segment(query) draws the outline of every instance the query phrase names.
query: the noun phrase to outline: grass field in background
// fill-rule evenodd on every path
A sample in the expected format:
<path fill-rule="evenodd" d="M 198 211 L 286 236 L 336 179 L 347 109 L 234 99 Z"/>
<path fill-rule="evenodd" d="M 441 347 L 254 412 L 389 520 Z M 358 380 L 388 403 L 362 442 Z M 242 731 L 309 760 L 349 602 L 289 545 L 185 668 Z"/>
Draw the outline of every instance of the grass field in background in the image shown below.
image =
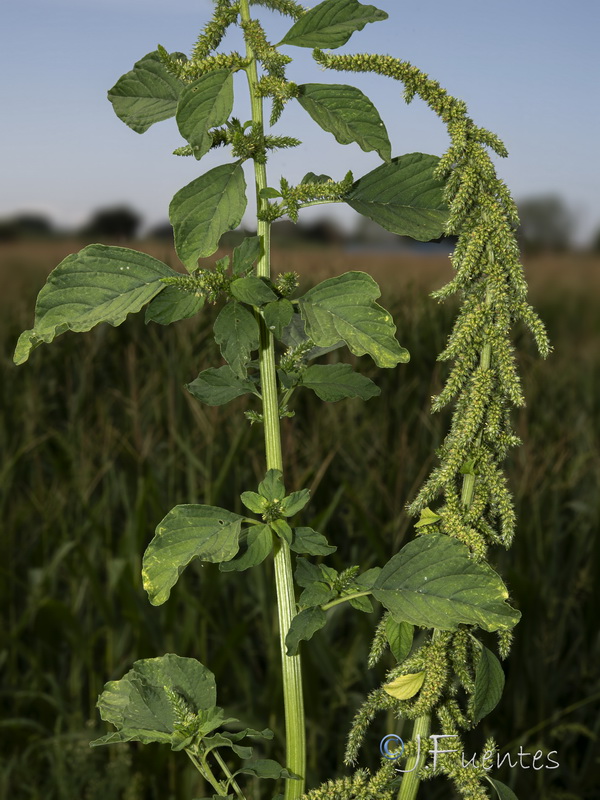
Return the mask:
<path fill-rule="evenodd" d="M 244 573 L 221 574 L 214 565 L 188 567 L 166 605 L 153 609 L 141 588 L 140 559 L 158 521 L 176 503 L 201 502 L 240 510 L 239 492 L 254 488 L 264 472 L 262 430 L 243 419 L 244 398 L 224 408 L 202 407 L 182 387 L 203 369 L 222 363 L 210 332 L 216 309 L 168 328 L 144 326 L 141 314 L 117 328 L 102 326 L 87 334 L 68 334 L 34 351 L 28 363 L 16 369 L 10 357 L 19 332 L 32 324 L 34 298 L 52 267 L 82 244 L 57 240 L 0 247 L 1 422 L 0 426 L 1 606 L 5 618 L 0 630 L 0 800 L 66 800 L 187 800 L 207 793 L 183 757 L 158 746 L 124 745 L 90 751 L 87 742 L 105 731 L 94 705 L 105 681 L 122 677 L 134 660 L 173 652 L 201 659 L 217 676 L 218 703 L 252 727 L 271 727 L 277 735 L 269 756 L 282 759 L 283 720 L 271 705 L 281 691 L 272 568 L 267 564 Z M 525 800 L 600 799 L 600 695 L 598 615 L 600 564 L 600 261 L 588 255 L 566 255 L 534 258 L 526 264 L 532 299 L 548 326 L 555 352 L 547 362 L 538 360 L 528 336 L 515 331 L 528 406 L 515 414 L 516 429 L 525 442 L 506 463 L 519 519 L 517 540 L 509 553 L 495 552 L 495 561 L 523 615 L 506 669 L 507 682 L 502 702 L 468 739 L 469 751 L 481 750 L 488 734 L 510 753 L 557 750 L 558 770 L 505 769 L 495 774 Z M 448 414 L 429 416 L 429 398 L 438 391 L 446 366 L 435 363 L 457 311 L 453 302 L 440 305 L 426 296 L 452 274 L 447 257 L 399 253 L 347 253 L 334 248 L 274 252 L 274 270 L 298 269 L 307 284 L 348 269 L 369 271 L 382 285 L 383 300 L 395 316 L 400 341 L 411 352 L 411 362 L 391 371 L 377 370 L 367 358 L 359 366 L 382 387 L 382 395 L 366 404 L 353 400 L 324 405 L 308 391 L 295 399 L 296 417 L 282 421 L 287 478 L 290 488 L 311 487 L 312 499 L 303 522 L 324 532 L 339 549 L 328 561 L 335 567 L 382 565 L 415 531 L 403 508 L 435 462 L 434 452 L 446 431 Z M 367 671 L 366 659 L 377 616 L 337 607 L 326 627 L 304 646 L 308 731 L 309 785 L 344 772 L 342 757 L 349 722 L 367 692 L 379 684 L 391 661 Z M 384 716 L 376 719 L 360 765 L 377 767 L 379 738 L 389 732 L 408 733 Z M 423 784 L 419 800 L 449 798 L 447 782 Z M 139 247 L 175 266 L 173 252 L 163 243 L 141 243 Z M 271 798 L 272 783 L 250 791 L 253 800 Z"/>

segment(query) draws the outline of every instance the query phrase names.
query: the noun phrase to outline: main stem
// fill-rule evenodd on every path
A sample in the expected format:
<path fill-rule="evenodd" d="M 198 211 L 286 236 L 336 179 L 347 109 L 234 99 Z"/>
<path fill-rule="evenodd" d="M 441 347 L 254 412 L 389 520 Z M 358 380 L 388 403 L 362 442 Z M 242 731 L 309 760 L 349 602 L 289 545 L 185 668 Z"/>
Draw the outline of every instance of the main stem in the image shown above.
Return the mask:
<path fill-rule="evenodd" d="M 300 776 L 302 780 L 287 780 L 284 800 L 297 800 L 304 792 L 305 767 L 306 761 L 305 726 L 300 655 L 288 656 L 286 652 L 285 638 L 296 612 L 296 604 L 290 550 L 286 542 L 278 539 L 274 560 L 282 666 L 286 737 L 286 765 L 289 770 Z M 267 469 L 283 470 L 277 385 L 275 363 L 274 338 L 260 316 L 260 345 L 259 356 Z M 269 201 L 260 197 L 260 191 L 267 187 L 266 165 L 254 159 L 255 186 L 258 213 L 257 233 L 261 237 L 263 252 L 257 264 L 256 273 L 259 277 L 270 278 L 270 223 L 261 218 L 261 212 L 266 209 Z M 249 63 L 246 68 L 251 102 L 253 123 L 262 131 L 264 126 L 262 100 L 257 91 L 258 76 L 256 60 L 251 46 L 246 36 L 246 53 Z M 240 0 L 240 10 L 242 21 L 246 23 L 251 20 L 248 0 Z"/>

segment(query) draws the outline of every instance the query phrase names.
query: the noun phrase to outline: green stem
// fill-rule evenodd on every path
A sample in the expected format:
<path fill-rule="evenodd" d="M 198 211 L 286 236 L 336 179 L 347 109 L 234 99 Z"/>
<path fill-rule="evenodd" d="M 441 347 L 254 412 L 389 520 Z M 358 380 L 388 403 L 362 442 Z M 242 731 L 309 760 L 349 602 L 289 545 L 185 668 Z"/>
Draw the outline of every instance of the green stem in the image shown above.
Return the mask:
<path fill-rule="evenodd" d="M 280 541 L 276 547 L 274 560 L 282 666 L 286 737 L 286 768 L 300 776 L 302 780 L 287 780 L 285 791 L 285 800 L 296 800 L 303 794 L 306 758 L 305 729 L 300 655 L 288 656 L 286 652 L 285 638 L 296 612 L 296 604 L 290 550 L 286 542 Z M 259 318 L 261 334 L 259 356 L 267 469 L 283 470 L 274 345 L 274 339 L 263 320 Z M 263 252 L 257 264 L 256 274 L 260 277 L 270 278 L 270 224 L 259 217 L 268 206 L 268 201 L 260 196 L 260 191 L 268 186 L 265 164 L 254 159 L 255 184 L 258 211 L 257 232 L 262 239 Z M 249 63 L 246 69 L 250 94 L 253 124 L 263 130 L 263 115 L 262 100 L 256 90 L 258 79 L 257 64 L 251 46 L 246 36 L 246 53 Z M 245 23 L 250 22 L 249 0 L 240 0 L 241 19 Z"/>
<path fill-rule="evenodd" d="M 408 758 L 405 767 L 406 772 L 403 776 L 399 792 L 397 796 L 398 800 L 414 800 L 417 795 L 421 779 L 419 774 L 428 753 L 422 753 L 422 744 L 417 754 Z M 429 713 L 416 718 L 414 724 L 411 738 L 421 742 L 429 737 L 431 724 L 431 718 Z"/>
<path fill-rule="evenodd" d="M 231 785 L 236 793 L 236 794 L 240 800 L 245 800 L 245 797 L 242 791 L 227 765 L 216 749 L 213 752 L 214 757 L 221 767 L 227 778 L 227 785 Z"/>
<path fill-rule="evenodd" d="M 335 600 L 321 606 L 322 610 L 327 610 L 335 606 L 350 600 L 364 596 L 370 595 L 372 594 L 371 590 L 367 590 L 361 592 L 355 593 L 341 597 Z"/>
<path fill-rule="evenodd" d="M 226 796 L 227 792 L 215 776 L 204 758 L 202 760 L 202 764 L 199 760 L 189 749 L 184 750 L 196 768 L 200 773 L 213 787 L 219 796 Z"/>

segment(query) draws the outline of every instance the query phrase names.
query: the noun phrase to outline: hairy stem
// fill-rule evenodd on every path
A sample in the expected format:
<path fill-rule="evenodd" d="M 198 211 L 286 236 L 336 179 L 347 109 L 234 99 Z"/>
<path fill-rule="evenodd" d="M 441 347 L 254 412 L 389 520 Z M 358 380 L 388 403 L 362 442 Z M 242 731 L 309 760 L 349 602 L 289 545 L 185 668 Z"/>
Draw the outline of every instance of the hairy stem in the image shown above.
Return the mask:
<path fill-rule="evenodd" d="M 290 656 L 286 654 L 285 638 L 296 612 L 296 606 L 291 558 L 289 546 L 280 540 L 276 548 L 274 560 L 282 665 L 286 737 L 286 768 L 300 776 L 302 780 L 290 780 L 286 783 L 285 800 L 296 800 L 303 794 L 306 756 L 304 712 L 300 655 Z M 261 334 L 259 356 L 267 469 L 283 469 L 274 347 L 274 339 L 263 320 L 259 318 Z M 268 204 L 268 200 L 260 197 L 260 191 L 268 186 L 265 164 L 254 159 L 255 182 L 258 212 L 257 231 L 262 240 L 263 252 L 257 264 L 256 273 L 259 277 L 270 278 L 270 223 L 260 218 L 260 213 Z M 252 108 L 252 121 L 263 130 L 263 113 L 262 100 L 257 91 L 258 76 L 256 60 L 250 44 L 246 39 L 246 53 L 249 63 L 246 68 Z M 249 0 L 240 0 L 241 20 L 246 23 L 250 21 Z"/>

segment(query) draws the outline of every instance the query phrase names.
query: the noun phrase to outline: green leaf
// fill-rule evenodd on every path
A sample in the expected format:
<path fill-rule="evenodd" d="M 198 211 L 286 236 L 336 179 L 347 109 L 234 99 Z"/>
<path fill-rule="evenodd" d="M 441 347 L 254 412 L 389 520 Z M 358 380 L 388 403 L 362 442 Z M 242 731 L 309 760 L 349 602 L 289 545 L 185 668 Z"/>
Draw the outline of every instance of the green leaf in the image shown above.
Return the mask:
<path fill-rule="evenodd" d="M 353 598 L 348 601 L 350 606 L 364 613 L 371 613 L 373 610 L 373 606 L 371 601 L 369 597 L 365 596 L 361 597 Z"/>
<path fill-rule="evenodd" d="M 118 730 L 91 742 L 92 747 L 116 742 L 139 741 L 143 743 L 162 742 L 174 744 L 177 724 L 180 720 L 179 706 L 183 705 L 191 714 L 214 709 L 216 702 L 216 687 L 213 673 L 193 658 L 185 658 L 172 654 L 167 654 L 157 658 L 139 660 L 121 680 L 106 683 L 97 703 L 102 719 L 114 725 Z M 173 692 L 179 699 L 179 703 L 173 702 Z"/>
<path fill-rule="evenodd" d="M 198 258 L 209 256 L 216 251 L 222 233 L 239 226 L 246 207 L 246 185 L 242 165 L 238 162 L 218 166 L 186 185 L 174 195 L 169 208 L 169 217 L 174 230 L 175 249 L 183 264 L 190 269 L 196 269 Z"/>
<path fill-rule="evenodd" d="M 441 516 L 432 511 L 428 506 L 421 511 L 420 520 L 414 525 L 415 529 L 425 527 L 434 524 L 441 519 Z"/>
<path fill-rule="evenodd" d="M 296 569 L 294 575 L 297 584 L 302 587 L 308 587 L 311 583 L 316 582 L 323 581 L 323 574 L 320 565 L 315 565 L 304 558 L 300 557 L 296 559 Z"/>
<path fill-rule="evenodd" d="M 267 187 L 260 190 L 259 193 L 259 197 L 266 199 L 272 199 L 282 197 L 281 192 L 276 189 L 272 187 Z"/>
<path fill-rule="evenodd" d="M 162 325 L 166 325 L 193 316 L 201 310 L 204 305 L 205 300 L 203 296 L 184 291 L 175 286 L 166 285 L 164 289 L 156 296 L 152 300 L 147 307 L 145 317 L 145 323 L 154 322 Z"/>
<path fill-rule="evenodd" d="M 260 236 L 253 236 L 251 237 L 246 237 L 241 244 L 234 248 L 232 259 L 232 270 L 235 275 L 240 275 L 251 269 L 256 261 L 262 255 L 262 241 Z"/>
<path fill-rule="evenodd" d="M 501 664 L 493 653 L 483 645 L 481 653 L 476 669 L 475 682 L 475 689 L 472 700 L 473 708 L 473 723 L 478 724 L 480 720 L 492 711 L 496 706 L 501 698 L 505 682 L 505 677 Z"/>
<path fill-rule="evenodd" d="M 235 744 L 227 734 L 227 732 L 219 732 L 209 737 L 204 737 L 202 741 L 203 751 L 205 755 L 213 749 L 220 747 L 226 747 L 231 749 L 241 758 L 246 759 L 251 757 L 253 748 L 250 746 L 246 746 Z"/>
<path fill-rule="evenodd" d="M 251 491 L 245 491 L 240 496 L 243 504 L 251 511 L 256 514 L 262 514 L 265 510 L 268 504 L 268 502 L 263 496 Z"/>
<path fill-rule="evenodd" d="M 425 676 L 425 672 L 421 671 L 416 673 L 411 673 L 400 676 L 388 683 L 383 685 L 384 691 L 391 696 L 400 700 L 407 700 L 414 696 L 421 688 L 423 684 Z"/>
<path fill-rule="evenodd" d="M 332 346 L 342 339 L 356 356 L 369 353 L 379 367 L 394 367 L 397 363 L 409 361 L 409 353 L 400 346 L 395 336 L 396 327 L 390 314 L 374 301 L 380 294 L 379 286 L 367 273 L 352 271 L 324 281 L 312 288 L 298 301 L 308 336 L 319 346 Z"/>
<path fill-rule="evenodd" d="M 391 146 L 385 126 L 375 106 L 358 88 L 349 85 L 331 84 L 304 84 L 299 86 L 299 93 L 297 100 L 323 130 L 332 133 L 338 142 L 345 145 L 355 142 L 366 152 L 375 150 L 384 161 L 391 161 Z"/>
<path fill-rule="evenodd" d="M 366 24 L 387 19 L 387 13 L 369 5 L 363 5 L 355 0 L 325 0 L 304 14 L 290 29 L 280 43 L 302 47 L 336 49 L 346 43 L 354 32 L 363 29 Z"/>
<path fill-rule="evenodd" d="M 230 70 L 216 70 L 205 74 L 184 89 L 177 107 L 176 120 L 180 133 L 191 144 L 193 154 L 198 160 L 210 150 L 213 140 L 210 129 L 225 123 L 233 110 L 233 76 Z"/>
<path fill-rule="evenodd" d="M 347 397 L 358 397 L 367 400 L 380 394 L 380 389 L 367 377 L 355 372 L 349 364 L 336 364 L 332 365 L 311 365 L 301 375 L 300 384 L 313 390 L 321 400 L 328 402 L 335 402 Z"/>
<path fill-rule="evenodd" d="M 331 177 L 325 174 L 320 174 L 318 175 L 311 171 L 310 171 L 301 179 L 301 184 L 312 183 L 327 183 L 332 181 Z"/>
<path fill-rule="evenodd" d="M 178 274 L 150 255 L 125 248 L 95 244 L 86 247 L 79 252 L 68 256 L 52 271 L 37 298 L 34 328 L 21 333 L 13 358 L 16 364 L 25 363 L 34 348 L 44 342 L 48 343 L 67 330 L 78 332 L 88 331 L 98 324 L 106 322 L 114 326 L 120 325 L 130 313 L 137 312 L 156 295 L 165 289 L 165 284 L 161 282 L 161 278 Z"/>
<path fill-rule="evenodd" d="M 269 303 L 262 308 L 263 316 L 266 325 L 276 338 L 280 340 L 282 338 L 284 329 L 289 325 L 294 313 L 292 303 L 283 297 L 277 300 Z"/>
<path fill-rule="evenodd" d="M 344 200 L 354 209 L 393 233 L 409 236 L 420 241 L 427 241 L 442 236 L 448 215 L 448 210 L 443 197 L 443 182 L 434 179 L 433 172 L 439 161 L 437 157 L 420 153 L 413 153 L 395 158 L 388 164 L 384 164 L 357 180 Z"/>
<path fill-rule="evenodd" d="M 157 51 L 153 51 L 136 62 L 132 70 L 122 76 L 108 92 L 108 97 L 117 116 L 136 133 L 144 133 L 152 124 L 174 116 L 179 98 L 184 86 L 183 82 L 169 73 L 163 64 Z"/>
<path fill-rule="evenodd" d="M 357 576 L 352 583 L 352 588 L 357 590 L 372 589 L 376 582 L 382 570 L 380 567 L 374 567 Z"/>
<path fill-rule="evenodd" d="M 495 790 L 499 800 L 518 800 L 518 799 L 514 792 L 507 786 L 503 783 L 486 775 L 487 780 L 488 780 Z"/>
<path fill-rule="evenodd" d="M 220 563 L 219 568 L 221 572 L 236 571 L 242 571 L 260 564 L 272 552 L 273 544 L 273 539 L 271 529 L 268 524 L 253 526 L 248 530 L 246 539 L 242 543 L 241 553 L 233 559 L 229 561 Z"/>
<path fill-rule="evenodd" d="M 385 627 L 386 637 L 390 646 L 391 651 L 398 663 L 402 663 L 409 654 L 412 647 L 414 632 L 414 627 L 410 623 L 404 622 L 397 622 L 390 614 L 386 621 Z"/>
<path fill-rule="evenodd" d="M 277 295 L 267 284 L 264 280 L 254 275 L 235 279 L 230 285 L 231 292 L 236 299 L 242 302 L 255 306 L 261 306 L 277 300 Z"/>
<path fill-rule="evenodd" d="M 285 491 L 283 481 L 283 473 L 279 470 L 269 469 L 264 478 L 259 485 L 258 489 L 260 495 L 270 502 L 281 500 L 285 497 Z"/>
<path fill-rule="evenodd" d="M 229 560 L 235 556 L 239 547 L 238 541 L 243 517 L 221 508 L 204 505 L 179 505 L 172 509 L 157 526 L 156 533 L 145 552 L 142 567 L 143 585 L 153 605 L 161 605 L 169 598 L 170 591 L 187 565 L 195 558 L 208 562 L 216 563 Z"/>
<path fill-rule="evenodd" d="M 290 548 L 295 552 L 300 554 L 319 555 L 328 555 L 336 551 L 337 547 L 329 545 L 325 536 L 308 527 L 293 528 L 294 537 Z"/>
<path fill-rule="evenodd" d="M 299 313 L 294 313 L 289 323 L 282 332 L 281 340 L 288 348 L 296 348 L 305 343 L 310 338 L 306 332 L 306 327 L 304 321 Z M 305 353 L 303 360 L 307 362 L 323 355 L 345 346 L 345 342 L 341 340 L 331 346 L 325 347 L 321 347 L 315 346 Z"/>
<path fill-rule="evenodd" d="M 248 774 L 259 778 L 276 779 L 282 778 L 291 779 L 299 779 L 299 776 L 283 767 L 276 761 L 269 759 L 254 759 L 246 763 L 234 773 L 234 775 L 243 774 Z"/>
<path fill-rule="evenodd" d="M 326 613 L 318 606 L 303 610 L 293 618 L 285 640 L 288 657 L 297 654 L 300 641 L 311 639 L 315 632 L 322 628 L 326 623 Z"/>
<path fill-rule="evenodd" d="M 186 385 L 186 389 L 201 402 L 213 406 L 223 405 L 238 397 L 255 391 L 255 387 L 252 381 L 239 379 L 233 372 L 229 365 L 224 365 L 218 368 L 210 368 L 201 372 L 195 380 Z"/>
<path fill-rule="evenodd" d="M 246 376 L 247 365 L 251 357 L 251 352 L 258 349 L 260 336 L 258 322 L 251 312 L 238 302 L 232 301 L 224 306 L 215 321 L 213 329 L 215 340 L 220 347 L 222 355 L 229 364 L 234 375 L 243 380 Z"/>
<path fill-rule="evenodd" d="M 521 614 L 506 603 L 508 593 L 501 579 L 488 564 L 475 562 L 466 545 L 444 534 L 427 534 L 409 543 L 385 565 L 373 587 L 373 596 L 383 604 L 397 620 L 427 627 L 454 630 L 461 624 L 478 625 L 486 631 L 511 629 L 518 621 Z"/>
<path fill-rule="evenodd" d="M 303 489 L 292 493 L 284 498 L 281 502 L 281 508 L 282 512 L 285 517 L 291 517 L 303 508 L 310 501 L 310 491 L 307 489 Z"/>
<path fill-rule="evenodd" d="M 277 519 L 270 522 L 270 526 L 277 536 L 290 545 L 293 537 L 292 530 L 288 523 L 281 519 Z"/>
<path fill-rule="evenodd" d="M 306 587 L 299 597 L 298 604 L 300 608 L 306 608 L 324 605 L 336 597 L 336 593 L 326 584 L 320 581 L 315 581 Z"/>

